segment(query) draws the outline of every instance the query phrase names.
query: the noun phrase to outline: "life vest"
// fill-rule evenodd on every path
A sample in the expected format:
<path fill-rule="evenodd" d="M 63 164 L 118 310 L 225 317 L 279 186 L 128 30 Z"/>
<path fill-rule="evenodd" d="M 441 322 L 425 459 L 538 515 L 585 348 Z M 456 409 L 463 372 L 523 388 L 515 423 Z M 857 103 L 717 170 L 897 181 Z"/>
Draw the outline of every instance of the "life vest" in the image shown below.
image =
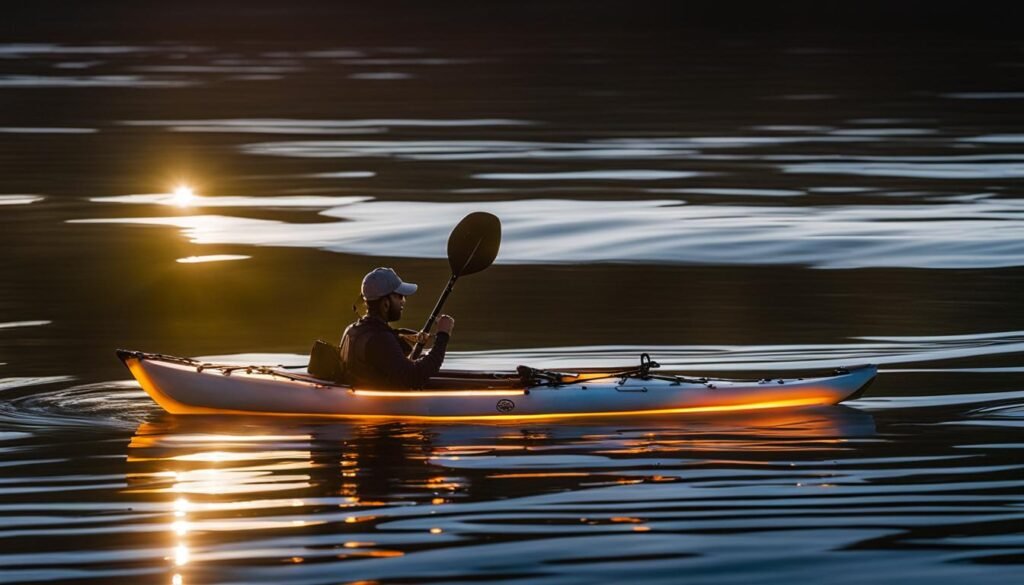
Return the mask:
<path fill-rule="evenodd" d="M 350 385 L 375 387 L 380 384 L 382 373 L 375 370 L 370 364 L 367 354 L 367 346 L 370 339 L 375 335 L 383 333 L 394 335 L 406 354 L 410 353 L 412 348 L 405 340 L 400 337 L 399 333 L 378 317 L 363 317 L 346 328 L 339 343 L 340 373 L 339 380 Z"/>

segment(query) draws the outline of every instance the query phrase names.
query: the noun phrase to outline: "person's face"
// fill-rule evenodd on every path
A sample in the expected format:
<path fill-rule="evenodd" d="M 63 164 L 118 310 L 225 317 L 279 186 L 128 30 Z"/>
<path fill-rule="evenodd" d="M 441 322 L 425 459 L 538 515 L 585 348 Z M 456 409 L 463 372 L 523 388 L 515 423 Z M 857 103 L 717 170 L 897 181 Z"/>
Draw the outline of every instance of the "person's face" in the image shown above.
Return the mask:
<path fill-rule="evenodd" d="M 392 293 L 388 295 L 387 321 L 391 322 L 400 320 L 405 307 L 405 296 L 397 293 Z"/>

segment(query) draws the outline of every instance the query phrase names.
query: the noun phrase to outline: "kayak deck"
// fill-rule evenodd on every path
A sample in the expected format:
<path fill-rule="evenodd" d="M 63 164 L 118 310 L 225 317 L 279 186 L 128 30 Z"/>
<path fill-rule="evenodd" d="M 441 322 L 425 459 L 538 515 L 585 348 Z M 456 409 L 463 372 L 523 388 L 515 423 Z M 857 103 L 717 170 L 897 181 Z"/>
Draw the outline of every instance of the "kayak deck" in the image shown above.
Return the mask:
<path fill-rule="evenodd" d="M 388 418 L 465 420 L 469 419 L 498 420 L 674 413 L 705 413 L 835 404 L 858 397 L 875 378 L 878 367 L 867 365 L 836 369 L 827 374 L 809 378 L 734 380 L 655 375 L 648 368 L 585 370 L 570 374 L 523 368 L 518 372 L 491 372 L 443 371 L 423 390 L 384 390 L 353 388 L 278 368 L 208 364 L 185 358 L 118 349 L 118 355 L 142 387 L 161 407 L 173 414 L 219 414 L 359 418 Z"/>

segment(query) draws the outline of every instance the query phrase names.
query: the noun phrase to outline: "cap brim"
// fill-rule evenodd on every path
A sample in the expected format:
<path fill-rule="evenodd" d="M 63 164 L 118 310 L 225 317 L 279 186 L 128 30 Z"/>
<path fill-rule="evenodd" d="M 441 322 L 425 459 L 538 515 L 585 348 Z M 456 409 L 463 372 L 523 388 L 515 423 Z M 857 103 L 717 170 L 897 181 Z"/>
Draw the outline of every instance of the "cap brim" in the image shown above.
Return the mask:
<path fill-rule="evenodd" d="M 406 296 L 408 296 L 416 292 L 418 288 L 418 285 L 411 283 L 404 282 L 393 292 Z"/>

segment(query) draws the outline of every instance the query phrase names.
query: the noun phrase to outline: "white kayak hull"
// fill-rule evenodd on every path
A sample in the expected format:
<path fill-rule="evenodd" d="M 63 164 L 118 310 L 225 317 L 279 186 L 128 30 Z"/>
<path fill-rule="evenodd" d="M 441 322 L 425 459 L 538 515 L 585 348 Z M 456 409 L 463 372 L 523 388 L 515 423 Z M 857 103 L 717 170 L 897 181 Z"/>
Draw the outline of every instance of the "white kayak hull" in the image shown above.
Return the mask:
<path fill-rule="evenodd" d="M 228 374 L 215 367 L 200 368 L 187 360 L 121 350 L 117 353 L 142 387 L 164 409 L 172 414 L 205 415 L 237 414 L 330 417 L 368 417 L 442 419 L 500 419 L 599 416 L 645 413 L 703 413 L 836 404 L 857 396 L 876 378 L 877 366 L 869 365 L 838 369 L 834 375 L 801 379 L 776 379 L 755 381 L 701 380 L 680 381 L 660 378 L 610 377 L 597 373 L 587 374 L 586 381 L 568 384 L 510 388 L 507 383 L 488 388 L 482 384 L 480 388 L 451 390 L 381 391 L 346 387 L 311 378 L 303 378 L 286 371 L 231 369 Z"/>

